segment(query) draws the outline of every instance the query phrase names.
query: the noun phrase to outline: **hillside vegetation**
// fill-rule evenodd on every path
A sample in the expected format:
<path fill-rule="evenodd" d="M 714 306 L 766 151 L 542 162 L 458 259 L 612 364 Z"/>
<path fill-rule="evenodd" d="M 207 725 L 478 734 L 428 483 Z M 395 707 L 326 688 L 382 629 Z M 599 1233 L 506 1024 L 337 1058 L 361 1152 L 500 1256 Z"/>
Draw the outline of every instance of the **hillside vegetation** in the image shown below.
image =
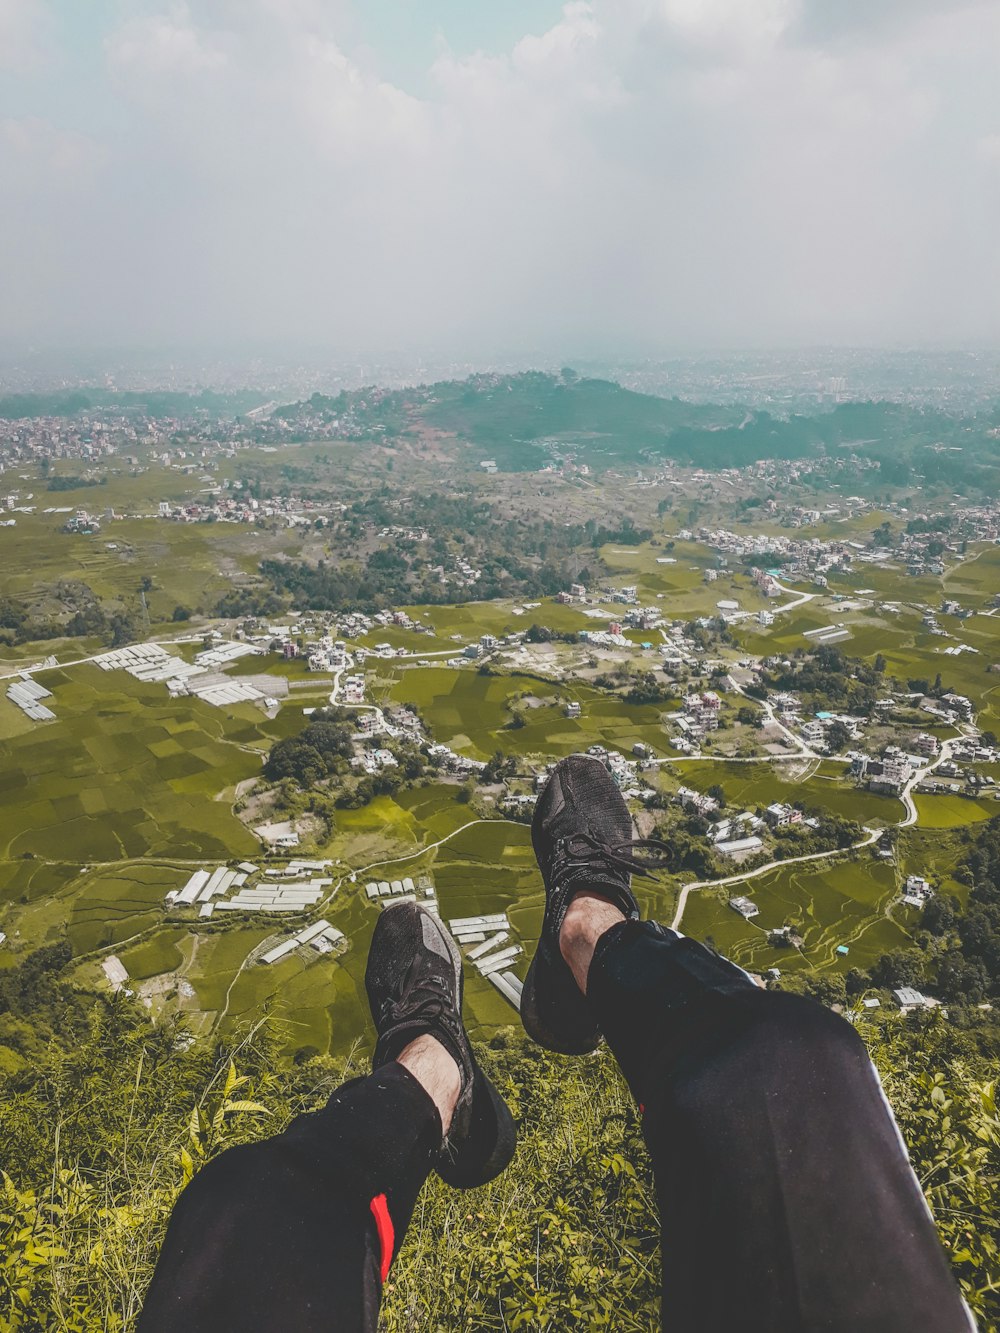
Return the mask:
<path fill-rule="evenodd" d="M 558 376 L 533 371 L 515 375 L 490 374 L 391 391 L 368 389 L 346 391 L 332 398 L 321 395 L 280 408 L 274 415 L 305 440 L 318 422 L 350 421 L 354 434 L 384 440 L 444 432 L 492 457 L 503 471 L 535 470 L 561 451 L 598 470 L 665 460 L 708 469 L 739 468 L 764 459 L 806 460 L 849 453 L 878 462 L 868 482 L 874 488 L 926 482 L 994 493 L 1000 478 L 1000 454 L 996 413 L 972 418 L 889 402 L 850 402 L 810 415 L 775 416 L 767 412 L 693 403 L 632 391 L 606 379 L 582 378 L 568 369 Z"/>
<path fill-rule="evenodd" d="M 365 1066 L 359 1053 L 340 1063 L 325 1057 L 282 1068 L 277 1059 L 278 1033 L 265 1023 L 229 1047 L 189 1044 L 175 1024 L 152 1025 L 131 1001 L 84 994 L 59 981 L 59 957 L 51 955 L 7 978 L 4 1003 L 32 1007 L 41 1024 L 30 1065 L 0 1082 L 0 1140 L 6 1145 L 0 1199 L 0 1328 L 16 1333 L 104 1331 L 120 1333 L 133 1327 L 172 1205 L 191 1174 L 224 1148 L 279 1131 L 293 1115 L 321 1104 L 340 1080 Z M 509 1171 L 483 1190 L 460 1195 L 431 1177 L 387 1286 L 382 1326 L 390 1333 L 424 1333 L 429 1330 L 601 1329 L 645 1333 L 658 1329 L 658 1256 L 652 1180 L 634 1106 L 606 1051 L 581 1062 L 552 1057 L 511 1032 L 499 1034 L 481 1056 L 521 1122 L 520 1149 Z M 995 1185 L 1000 1169 L 1000 1123 L 987 1061 L 974 1038 L 941 1021 L 887 1017 L 865 1029 L 965 1294 L 987 1330 L 997 1329 L 1000 1227 Z M 77 1039 L 64 1047 L 55 1032 L 74 1031 Z"/>

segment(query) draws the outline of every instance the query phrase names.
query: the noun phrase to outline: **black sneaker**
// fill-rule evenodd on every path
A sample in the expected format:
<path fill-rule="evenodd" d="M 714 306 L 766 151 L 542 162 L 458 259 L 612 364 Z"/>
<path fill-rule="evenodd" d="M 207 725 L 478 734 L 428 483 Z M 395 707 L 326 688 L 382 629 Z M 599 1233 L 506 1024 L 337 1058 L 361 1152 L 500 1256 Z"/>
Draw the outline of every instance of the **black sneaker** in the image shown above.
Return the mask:
<path fill-rule="evenodd" d="M 631 889 L 631 873 L 647 874 L 662 862 L 640 862 L 632 852 L 640 846 L 667 850 L 660 841 L 636 838 L 631 817 L 622 795 L 603 763 L 590 755 L 574 754 L 558 762 L 537 802 L 532 823 L 532 842 L 546 889 L 545 913 L 539 943 L 524 983 L 520 1009 L 524 1030 L 539 1044 L 564 1054 L 585 1054 L 597 1048 L 601 1035 L 589 1006 L 559 948 L 559 936 L 569 905 L 576 893 L 585 888 L 596 890 L 619 908 L 627 919 L 639 919 L 640 913 Z"/>
<path fill-rule="evenodd" d="M 374 1070 L 397 1058 L 406 1045 L 424 1033 L 440 1041 L 459 1065 L 461 1089 L 452 1121 L 436 1163 L 437 1173 L 449 1184 L 462 1190 L 484 1184 L 505 1170 L 516 1148 L 516 1128 L 506 1103 L 474 1059 L 461 1017 L 463 988 L 462 959 L 457 945 L 437 918 L 410 901 L 388 907 L 381 915 L 372 938 L 365 974 L 365 987 L 378 1038 L 372 1065 Z"/>

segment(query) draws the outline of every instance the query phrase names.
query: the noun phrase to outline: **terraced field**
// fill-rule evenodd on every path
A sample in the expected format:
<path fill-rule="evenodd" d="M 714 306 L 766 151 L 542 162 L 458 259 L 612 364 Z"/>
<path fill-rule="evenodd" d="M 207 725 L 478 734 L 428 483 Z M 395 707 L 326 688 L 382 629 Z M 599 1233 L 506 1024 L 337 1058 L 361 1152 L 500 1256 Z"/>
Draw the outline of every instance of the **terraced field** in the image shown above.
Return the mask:
<path fill-rule="evenodd" d="M 896 870 L 869 858 L 826 866 L 786 866 L 753 880 L 752 895 L 761 912 L 755 920 L 748 922 L 728 906 L 728 898 L 739 890 L 699 890 L 690 895 L 683 923 L 685 932 L 701 939 L 711 937 L 716 947 L 746 968 L 758 971 L 771 967 L 845 970 L 870 965 L 881 953 L 907 943 L 906 909 L 889 908 L 898 890 Z M 804 940 L 800 956 L 788 948 L 772 948 L 767 941 L 768 932 L 791 923 Z M 850 952 L 845 956 L 836 954 L 837 945 L 846 945 Z"/>

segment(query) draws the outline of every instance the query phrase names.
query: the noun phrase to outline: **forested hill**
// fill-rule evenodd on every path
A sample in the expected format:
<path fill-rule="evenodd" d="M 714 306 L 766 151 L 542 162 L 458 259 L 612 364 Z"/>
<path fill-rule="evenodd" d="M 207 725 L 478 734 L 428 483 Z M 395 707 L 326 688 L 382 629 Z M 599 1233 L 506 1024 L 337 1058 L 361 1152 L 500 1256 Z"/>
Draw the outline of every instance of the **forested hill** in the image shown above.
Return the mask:
<path fill-rule="evenodd" d="M 951 473 L 968 468 L 996 467 L 1000 454 L 993 418 L 963 418 L 927 409 L 877 402 L 844 404 L 809 416 L 780 417 L 731 407 L 695 404 L 638 393 L 606 380 L 583 378 L 568 370 L 558 376 L 534 372 L 512 375 L 486 375 L 393 391 L 370 388 L 327 397 L 322 395 L 277 409 L 275 418 L 306 438 L 312 425 L 340 422 L 348 434 L 387 439 L 427 439 L 444 433 L 494 459 L 501 470 L 532 470 L 565 452 L 596 468 L 671 461 L 714 469 L 745 466 L 761 459 L 806 459 L 850 450 L 881 461 L 894 473 L 885 480 L 905 484 L 914 468 L 927 475 L 946 464 Z"/>

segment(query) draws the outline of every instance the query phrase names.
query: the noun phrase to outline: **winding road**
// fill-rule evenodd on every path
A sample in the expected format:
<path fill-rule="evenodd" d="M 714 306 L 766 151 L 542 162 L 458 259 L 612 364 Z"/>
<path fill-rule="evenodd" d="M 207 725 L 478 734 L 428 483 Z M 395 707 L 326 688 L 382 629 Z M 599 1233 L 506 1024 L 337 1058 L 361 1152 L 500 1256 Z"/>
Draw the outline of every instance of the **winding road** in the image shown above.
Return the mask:
<path fill-rule="evenodd" d="M 753 869 L 724 878 L 706 881 L 693 882 L 684 886 L 681 890 L 671 928 L 675 930 L 679 930 L 689 894 L 693 891 L 708 888 L 716 888 L 739 884 L 786 866 L 825 859 L 864 848 L 879 840 L 885 831 L 884 829 L 867 829 L 868 837 L 846 848 L 835 848 L 824 851 L 767 863 Z"/>

